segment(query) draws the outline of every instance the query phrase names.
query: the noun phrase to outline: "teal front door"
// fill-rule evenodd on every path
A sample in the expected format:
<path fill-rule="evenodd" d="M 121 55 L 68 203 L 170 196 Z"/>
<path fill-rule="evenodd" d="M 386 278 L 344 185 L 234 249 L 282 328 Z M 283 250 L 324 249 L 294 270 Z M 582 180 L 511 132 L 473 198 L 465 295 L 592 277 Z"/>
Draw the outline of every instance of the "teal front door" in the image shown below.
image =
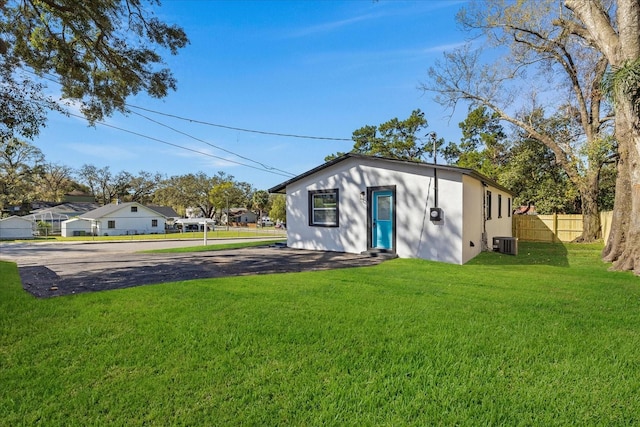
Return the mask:
<path fill-rule="evenodd" d="M 373 248 L 392 250 L 393 248 L 394 214 L 393 191 L 383 190 L 385 191 L 374 191 L 372 194 L 372 235 L 371 243 Z"/>

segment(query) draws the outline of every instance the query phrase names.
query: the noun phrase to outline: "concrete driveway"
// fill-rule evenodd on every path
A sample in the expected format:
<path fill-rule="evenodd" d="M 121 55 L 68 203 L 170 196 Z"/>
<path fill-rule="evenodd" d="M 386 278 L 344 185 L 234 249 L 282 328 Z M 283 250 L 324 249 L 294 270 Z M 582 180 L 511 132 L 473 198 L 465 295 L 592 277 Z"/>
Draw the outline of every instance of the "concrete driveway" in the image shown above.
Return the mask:
<path fill-rule="evenodd" d="M 378 264 L 383 259 L 360 255 L 331 252 L 298 250 L 284 247 L 268 246 L 219 251 L 176 254 L 143 254 L 138 252 L 153 249 L 194 246 L 200 245 L 202 241 L 180 241 L 113 242 L 105 243 L 0 243 L 0 259 L 17 262 L 23 288 L 34 295 L 41 298 L 154 284 L 204 278 L 321 270 Z M 229 242 L 217 240 L 209 244 Z"/>

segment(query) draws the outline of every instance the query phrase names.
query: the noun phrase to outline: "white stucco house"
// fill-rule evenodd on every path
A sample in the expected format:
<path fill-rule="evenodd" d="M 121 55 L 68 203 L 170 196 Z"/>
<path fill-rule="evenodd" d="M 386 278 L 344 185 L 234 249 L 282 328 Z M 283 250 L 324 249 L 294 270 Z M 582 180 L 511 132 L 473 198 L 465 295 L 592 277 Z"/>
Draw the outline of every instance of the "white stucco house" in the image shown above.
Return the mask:
<path fill-rule="evenodd" d="M 512 192 L 473 170 L 449 166 L 360 155 L 348 153 L 269 189 L 271 193 L 286 193 L 288 246 L 293 248 L 353 253 L 386 252 L 405 258 L 419 258 L 462 265 L 484 250 L 491 250 L 493 237 L 512 237 Z"/>
<path fill-rule="evenodd" d="M 66 220 L 61 223 L 61 236 L 64 237 L 78 236 L 91 235 L 92 226 L 92 222 L 86 219 L 82 219 L 78 217 L 76 217 Z"/>
<path fill-rule="evenodd" d="M 77 217 L 62 223 L 62 235 L 66 237 L 76 235 L 88 234 L 97 235 L 126 235 L 145 234 L 164 233 L 167 217 L 155 210 L 136 202 L 126 202 L 106 205 L 94 210 L 82 214 Z"/>
<path fill-rule="evenodd" d="M 34 237 L 33 232 L 34 222 L 28 218 L 16 216 L 11 216 L 11 217 L 0 219 L 0 239 L 30 239 Z"/>

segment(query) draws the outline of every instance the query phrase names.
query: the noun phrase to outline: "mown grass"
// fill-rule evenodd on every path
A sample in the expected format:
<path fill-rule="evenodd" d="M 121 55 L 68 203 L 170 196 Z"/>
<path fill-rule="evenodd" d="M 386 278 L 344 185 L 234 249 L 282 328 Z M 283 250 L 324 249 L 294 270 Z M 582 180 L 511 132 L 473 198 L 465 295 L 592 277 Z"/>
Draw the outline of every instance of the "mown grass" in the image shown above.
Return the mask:
<path fill-rule="evenodd" d="M 606 272 L 607 266 L 598 260 L 599 246 L 521 244 L 519 257 L 487 253 L 462 267 L 416 260 L 396 259 L 374 267 L 319 272 L 198 280 L 39 300 L 22 291 L 15 265 L 0 262 L 0 425 L 354 425 L 639 425 L 640 413 L 640 279 L 630 274 Z"/>

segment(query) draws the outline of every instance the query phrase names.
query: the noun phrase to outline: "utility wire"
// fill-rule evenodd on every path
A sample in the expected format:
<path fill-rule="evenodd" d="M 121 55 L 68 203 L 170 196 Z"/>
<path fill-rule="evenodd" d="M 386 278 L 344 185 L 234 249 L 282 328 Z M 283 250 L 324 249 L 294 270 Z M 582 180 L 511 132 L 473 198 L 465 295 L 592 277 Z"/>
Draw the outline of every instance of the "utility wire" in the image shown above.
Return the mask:
<path fill-rule="evenodd" d="M 331 137 L 312 136 L 292 134 L 255 130 L 235 127 L 207 122 L 199 120 L 187 118 L 167 113 L 157 111 L 129 104 L 125 104 L 126 107 L 133 108 L 156 114 L 194 123 L 215 127 L 227 129 L 244 132 L 275 136 L 305 139 L 339 141 L 352 141 L 352 139 Z"/>
<path fill-rule="evenodd" d="M 274 132 L 265 131 L 236 127 L 213 123 L 195 119 L 193 119 L 149 109 L 146 108 L 125 103 L 124 106 L 129 108 L 133 108 L 160 115 L 194 123 L 215 127 L 232 130 L 251 133 L 284 137 L 304 139 L 336 141 L 353 141 L 349 138 L 326 137 L 320 136 L 314 136 L 294 134 Z M 49 74 L 38 74 L 23 68 L 23 71 L 43 79 L 45 79 L 61 85 L 60 81 Z"/>
<path fill-rule="evenodd" d="M 241 155 L 221 147 L 217 146 L 202 139 L 196 137 L 167 125 L 142 114 L 132 111 L 131 113 L 141 117 L 158 125 L 169 129 L 175 132 L 188 137 L 192 139 L 233 155 L 256 164 L 260 166 L 266 170 L 273 171 L 277 171 L 281 172 L 290 176 L 295 176 L 295 174 L 273 167 L 247 157 Z"/>
<path fill-rule="evenodd" d="M 260 165 L 263 168 L 259 168 L 235 161 L 216 156 L 211 155 L 164 141 L 135 132 L 113 126 L 103 122 L 95 122 L 105 126 L 110 127 L 163 143 L 185 149 L 240 165 L 251 167 L 258 170 L 263 170 L 283 176 L 291 177 L 296 175 L 295 174 L 273 167 L 226 149 L 218 146 L 162 123 L 140 113 L 128 110 L 130 113 L 137 115 L 156 124 L 167 128 L 173 131 L 203 143 L 212 147 L 253 163 Z M 22 70 L 26 72 L 53 82 L 59 84 L 61 83 L 53 77 L 40 76 L 28 70 Z M 162 113 L 140 107 L 132 106 L 125 104 L 125 106 L 152 112 L 158 114 L 165 115 Z M 84 118 L 84 117 L 70 113 L 67 114 L 75 117 Z"/>
<path fill-rule="evenodd" d="M 197 150 L 186 147 L 143 134 L 106 123 L 100 121 L 96 121 L 96 124 L 115 129 L 121 131 L 147 139 L 167 145 L 209 157 L 221 160 L 265 172 L 289 178 L 294 175 L 287 172 L 286 174 L 278 172 L 274 170 L 265 169 L 217 156 Z M 67 114 L 70 116 L 84 119 L 84 116 L 79 115 L 68 112 Z"/>

